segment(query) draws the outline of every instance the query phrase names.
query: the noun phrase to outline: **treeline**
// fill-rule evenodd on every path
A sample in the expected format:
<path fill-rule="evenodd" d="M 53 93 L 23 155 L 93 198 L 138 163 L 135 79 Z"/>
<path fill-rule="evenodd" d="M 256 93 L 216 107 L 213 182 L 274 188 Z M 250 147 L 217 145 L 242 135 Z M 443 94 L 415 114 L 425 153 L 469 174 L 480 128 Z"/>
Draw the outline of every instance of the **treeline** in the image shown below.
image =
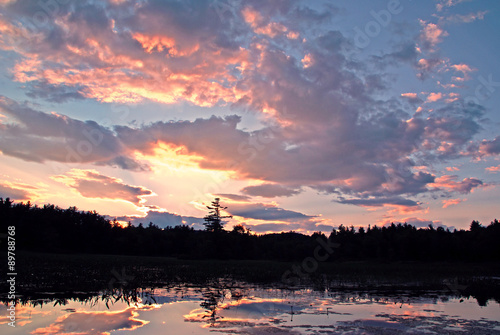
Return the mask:
<path fill-rule="evenodd" d="M 293 232 L 287 232 L 275 234 L 254 235 L 241 226 L 237 226 L 231 231 L 212 232 L 195 230 L 187 226 L 179 226 L 162 229 L 154 224 L 122 227 L 115 221 L 111 221 L 95 212 L 83 212 L 74 207 L 63 209 L 53 205 L 34 206 L 29 203 L 12 203 L 8 198 L 4 200 L 0 197 L 0 220 L 1 232 L 6 232 L 9 225 L 16 226 L 16 248 L 30 251 L 60 253 L 78 253 L 165 256 L 193 259 L 217 258 L 222 259 L 261 259 L 295 261 L 314 256 L 314 251 L 320 247 L 338 245 L 326 261 L 341 260 L 411 260 L 418 261 L 441 260 L 468 260 L 472 261 L 493 260 L 500 260 L 500 223 L 496 219 L 485 227 L 476 221 L 472 222 L 469 230 L 448 231 L 440 227 L 417 228 L 407 224 L 392 225 L 381 227 L 376 226 L 358 229 L 341 226 L 327 237 L 321 233 L 315 233 L 311 236 Z"/>

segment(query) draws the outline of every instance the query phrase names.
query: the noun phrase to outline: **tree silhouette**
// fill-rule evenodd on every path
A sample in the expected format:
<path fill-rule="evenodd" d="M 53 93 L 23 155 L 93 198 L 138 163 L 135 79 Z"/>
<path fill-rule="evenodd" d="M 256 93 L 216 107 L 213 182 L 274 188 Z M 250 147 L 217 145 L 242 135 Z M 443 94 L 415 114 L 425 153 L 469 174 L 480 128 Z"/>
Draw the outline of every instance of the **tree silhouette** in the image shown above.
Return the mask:
<path fill-rule="evenodd" d="M 221 216 L 224 208 L 217 197 L 207 208 L 211 211 L 205 218 L 206 229 L 202 231 L 184 224 L 162 229 L 153 223 L 136 226 L 130 223 L 124 226 L 94 211 L 79 211 L 75 206 L 65 209 L 49 204 L 40 206 L 29 203 L 14 203 L 9 199 L 0 199 L 0 232 L 7 232 L 9 226 L 16 226 L 16 249 L 37 252 L 57 253 L 110 254 L 176 257 L 183 259 L 239 259 L 297 261 L 310 257 L 318 246 L 318 237 L 326 244 L 326 236 L 316 233 L 311 236 L 295 232 L 253 234 L 242 226 L 235 226 L 230 232 L 223 229 L 223 220 L 232 216 Z M 496 219 L 487 226 L 475 221 L 471 223 L 469 230 L 450 230 L 443 227 L 427 227 L 419 228 L 406 223 L 391 224 L 380 227 L 372 226 L 358 228 L 341 226 L 331 231 L 328 242 L 341 244 L 327 261 L 359 260 L 424 261 L 460 260 L 465 261 L 500 261 L 500 222 Z M 7 242 L 7 234 L 0 234 L 0 246 Z"/>
<path fill-rule="evenodd" d="M 232 218 L 232 216 L 222 216 L 220 211 L 227 209 L 227 207 L 223 207 L 220 203 L 220 198 L 216 198 L 212 202 L 211 206 L 206 206 L 210 211 L 208 215 L 204 217 L 205 222 L 203 223 L 205 226 L 207 231 L 212 232 L 219 232 L 223 231 L 223 227 L 224 223 L 221 219 L 228 218 Z"/>
<path fill-rule="evenodd" d="M 473 220 L 470 225 L 470 231 L 475 232 L 479 231 L 482 227 L 480 223 L 478 222 L 480 221 L 474 220 Z"/>

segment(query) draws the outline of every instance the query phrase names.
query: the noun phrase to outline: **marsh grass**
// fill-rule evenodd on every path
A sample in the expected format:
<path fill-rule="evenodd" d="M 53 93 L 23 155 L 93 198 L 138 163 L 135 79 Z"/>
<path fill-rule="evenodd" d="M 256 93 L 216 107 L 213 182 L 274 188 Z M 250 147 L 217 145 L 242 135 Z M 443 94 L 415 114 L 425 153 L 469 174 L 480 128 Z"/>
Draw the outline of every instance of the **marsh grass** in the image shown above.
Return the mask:
<path fill-rule="evenodd" d="M 300 265 L 300 262 L 293 262 L 238 260 L 189 260 L 161 257 L 74 254 L 47 254 L 28 252 L 21 252 L 17 254 L 18 288 L 19 293 L 42 291 L 95 291 L 104 288 L 120 287 L 157 286 L 180 282 L 202 284 L 215 278 L 227 278 L 255 283 L 273 283 L 284 286 L 281 279 L 284 272 Z M 461 262 L 389 262 L 359 261 L 355 262 L 320 262 L 317 270 L 300 279 L 305 284 L 324 285 L 369 287 L 374 285 L 383 286 L 428 286 L 433 285 L 442 286 L 444 280 L 467 281 L 500 277 L 500 263 L 496 262 L 473 263 Z"/>
<path fill-rule="evenodd" d="M 408 291 L 413 295 L 426 294 L 431 291 L 439 295 L 460 298 L 475 298 L 480 305 L 486 305 L 489 299 L 493 299 L 500 303 L 500 264 L 496 262 L 475 263 L 459 262 L 371 262 L 367 261 L 347 262 L 329 262 L 319 263 L 317 270 L 304 276 L 297 282 L 291 285 L 282 281 L 283 272 L 300 266 L 300 262 L 259 261 L 243 260 L 190 260 L 160 257 L 72 254 L 48 254 L 29 252 L 18 252 L 16 262 L 17 272 L 16 287 L 19 301 L 41 303 L 51 301 L 62 305 L 69 299 L 77 299 L 81 300 L 104 299 L 108 302 L 118 298 L 133 302 L 139 292 L 145 289 L 186 286 L 201 287 L 233 287 L 242 283 L 288 290 L 310 288 L 317 291 L 376 292 L 389 296 L 396 296 Z M 7 292 L 6 282 L 1 282 L 0 286 L 1 292 Z M 0 294 L 0 301 L 6 300 L 5 294 Z M 5 265 L 2 265 L 2 272 L 7 273 Z"/>

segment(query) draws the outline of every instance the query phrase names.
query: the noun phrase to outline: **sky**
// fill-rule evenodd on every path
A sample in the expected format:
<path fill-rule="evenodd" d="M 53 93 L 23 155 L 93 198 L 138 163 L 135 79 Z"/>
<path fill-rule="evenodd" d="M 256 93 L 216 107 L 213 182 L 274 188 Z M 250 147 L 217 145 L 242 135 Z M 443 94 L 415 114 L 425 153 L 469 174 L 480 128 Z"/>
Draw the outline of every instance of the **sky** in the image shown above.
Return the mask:
<path fill-rule="evenodd" d="M 486 224 L 499 217 L 500 145 L 500 66 L 500 2 L 484 0 L 382 0 L 307 0 L 214 0 L 150 1 L 0 0 L 0 197 L 41 205 L 49 203 L 65 208 L 73 206 L 137 224 L 153 222 L 161 227 L 185 224 L 200 230 L 210 202 L 218 196 L 231 216 L 226 228 L 242 224 L 256 233 L 295 231 L 304 233 L 327 232 L 340 225 L 357 227 L 409 222 L 417 227 L 440 226 L 466 230 L 474 219 Z"/>

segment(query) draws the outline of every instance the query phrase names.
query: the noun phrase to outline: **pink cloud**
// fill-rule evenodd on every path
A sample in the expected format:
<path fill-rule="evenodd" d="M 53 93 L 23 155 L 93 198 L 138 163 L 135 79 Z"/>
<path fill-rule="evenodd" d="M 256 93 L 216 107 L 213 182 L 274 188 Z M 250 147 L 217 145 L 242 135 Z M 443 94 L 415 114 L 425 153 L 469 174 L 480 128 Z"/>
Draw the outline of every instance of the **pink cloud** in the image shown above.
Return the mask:
<path fill-rule="evenodd" d="M 462 64 L 457 64 L 451 65 L 451 69 L 452 68 L 456 71 L 457 71 L 461 72 L 465 74 L 474 71 L 469 65 L 461 63 Z"/>
<path fill-rule="evenodd" d="M 437 58 L 423 58 L 419 59 L 416 65 L 417 68 L 420 72 L 416 75 L 420 78 L 424 78 L 430 73 L 434 71 L 438 71 L 436 72 L 442 71 L 442 69 L 446 67 L 446 63 L 444 60 Z"/>
<path fill-rule="evenodd" d="M 40 81 L 56 87 L 70 87 L 84 97 L 104 102 L 134 103 L 147 99 L 169 104 L 184 100 L 190 101 L 201 106 L 212 106 L 220 101 L 235 102 L 242 96 L 234 87 L 235 77 L 234 67 L 244 70 L 248 63 L 248 50 L 243 48 L 223 49 L 212 47 L 213 39 L 207 39 L 203 36 L 187 35 L 177 27 L 170 27 L 164 17 L 155 17 L 151 15 L 145 23 L 149 31 L 137 31 L 132 28 L 129 34 L 118 34 L 115 29 L 123 29 L 123 22 L 117 19 L 109 19 L 101 30 L 96 30 L 85 21 L 63 17 L 54 21 L 55 29 L 65 29 L 67 33 L 65 43 L 62 47 L 50 50 L 41 48 L 35 52 L 21 47 L 15 50 L 24 57 L 14 66 L 13 75 L 17 81 L 28 84 Z M 4 49 L 15 43 L 24 47 L 25 43 L 36 38 L 34 34 L 4 23 L 0 25 Z M 282 28 L 276 24 L 261 28 L 271 35 Z M 167 25 L 163 31 L 169 31 L 168 35 L 156 31 L 158 25 Z"/>
<path fill-rule="evenodd" d="M 96 198 L 127 201 L 137 205 L 145 202 L 144 197 L 154 195 L 153 192 L 145 188 L 138 186 L 133 186 L 125 184 L 121 179 L 102 175 L 98 172 L 94 170 L 87 170 L 73 169 L 64 175 L 53 176 L 52 179 L 63 183 L 79 192 L 83 197 L 92 198 Z"/>
<path fill-rule="evenodd" d="M 432 220 L 416 217 L 407 217 L 399 219 L 391 218 L 387 218 L 379 221 L 377 224 L 385 226 L 389 225 L 393 223 L 397 224 L 398 223 L 406 223 L 414 226 L 417 228 L 426 228 L 431 224 L 435 227 L 443 226 L 441 221 L 437 220 Z"/>
<path fill-rule="evenodd" d="M 435 182 L 429 185 L 430 186 L 439 189 L 443 189 L 457 192 L 463 194 L 467 194 L 472 192 L 475 188 L 483 186 L 483 181 L 473 178 L 465 178 L 461 181 L 457 181 L 458 176 L 454 175 L 444 175 L 436 179 Z"/>
<path fill-rule="evenodd" d="M 420 24 L 424 27 L 420 36 L 422 40 L 423 41 L 427 43 L 431 48 L 442 42 L 444 36 L 445 38 L 449 34 L 436 24 L 427 22 L 422 20 L 420 20 Z"/>
<path fill-rule="evenodd" d="M 443 94 L 439 92 L 437 93 L 430 93 L 427 98 L 426 101 L 427 102 L 435 102 L 443 98 Z"/>
<path fill-rule="evenodd" d="M 418 95 L 417 93 L 413 93 L 409 92 L 407 93 L 403 93 L 402 92 L 401 97 L 406 98 L 411 101 L 415 101 L 419 100 Z"/>
<path fill-rule="evenodd" d="M 262 15 L 251 7 L 246 7 L 242 10 L 242 14 L 244 19 L 246 23 L 250 24 L 251 27 L 254 28 L 258 27 L 263 21 Z"/>
<path fill-rule="evenodd" d="M 143 326 L 149 322 L 137 318 L 139 315 L 134 308 L 129 308 L 123 311 L 113 312 L 80 312 L 70 313 L 59 318 L 52 324 L 46 327 L 36 329 L 31 334 L 37 335 L 58 334 L 71 334 L 75 333 L 79 334 L 98 335 L 109 335 L 112 331 L 121 330 L 134 330 Z"/>
<path fill-rule="evenodd" d="M 446 98 L 445 101 L 447 103 L 449 103 L 454 102 L 460 99 L 460 95 L 457 93 L 450 93 L 449 92 L 447 100 Z"/>
<path fill-rule="evenodd" d="M 402 93 L 401 96 L 403 97 L 407 97 L 412 99 L 416 99 L 418 97 L 417 93 Z"/>
<path fill-rule="evenodd" d="M 348 204 L 360 206 L 368 209 L 385 208 L 389 209 L 389 213 L 394 214 L 404 214 L 408 213 L 419 212 L 423 210 L 420 203 L 407 199 L 400 197 L 391 197 L 389 198 L 379 198 L 357 199 L 346 199 L 338 201 L 339 203 L 344 204 Z"/>
<path fill-rule="evenodd" d="M 463 202 L 467 201 L 467 199 L 445 199 L 447 200 L 442 200 L 442 204 L 443 204 L 442 208 L 446 208 L 453 205 L 457 205 Z"/>
<path fill-rule="evenodd" d="M 436 8 L 438 11 L 442 11 L 444 9 L 448 7 L 452 7 L 458 4 L 469 0 L 438 0 L 439 3 L 436 4 Z"/>
<path fill-rule="evenodd" d="M 465 64 L 461 63 L 463 64 L 455 64 L 450 66 L 451 68 L 457 72 L 461 72 L 462 73 L 462 77 L 455 76 L 451 78 L 453 79 L 451 80 L 458 82 L 462 82 L 466 81 L 470 79 L 470 73 L 476 70 L 472 69 L 469 65 Z"/>
<path fill-rule="evenodd" d="M 15 308 L 16 312 L 16 326 L 21 327 L 25 325 L 33 322 L 35 318 L 41 318 L 48 317 L 51 313 L 51 311 L 43 310 L 39 308 L 33 307 L 28 305 L 16 304 Z M 0 303 L 0 324 L 3 327 L 8 327 L 7 324 L 11 322 L 7 303 Z"/>
<path fill-rule="evenodd" d="M 491 173 L 495 173 L 500 172 L 500 165 L 496 166 L 487 167 L 485 170 Z"/>
<path fill-rule="evenodd" d="M 465 23 L 469 23 L 473 22 L 477 20 L 483 20 L 488 11 L 477 11 L 479 12 L 471 13 L 464 15 L 459 14 L 451 15 L 445 18 L 446 21 L 452 22 Z"/>
<path fill-rule="evenodd" d="M 289 33 L 288 31 L 287 38 L 294 40 L 299 38 L 300 37 L 300 33 L 295 31 L 290 31 Z"/>

